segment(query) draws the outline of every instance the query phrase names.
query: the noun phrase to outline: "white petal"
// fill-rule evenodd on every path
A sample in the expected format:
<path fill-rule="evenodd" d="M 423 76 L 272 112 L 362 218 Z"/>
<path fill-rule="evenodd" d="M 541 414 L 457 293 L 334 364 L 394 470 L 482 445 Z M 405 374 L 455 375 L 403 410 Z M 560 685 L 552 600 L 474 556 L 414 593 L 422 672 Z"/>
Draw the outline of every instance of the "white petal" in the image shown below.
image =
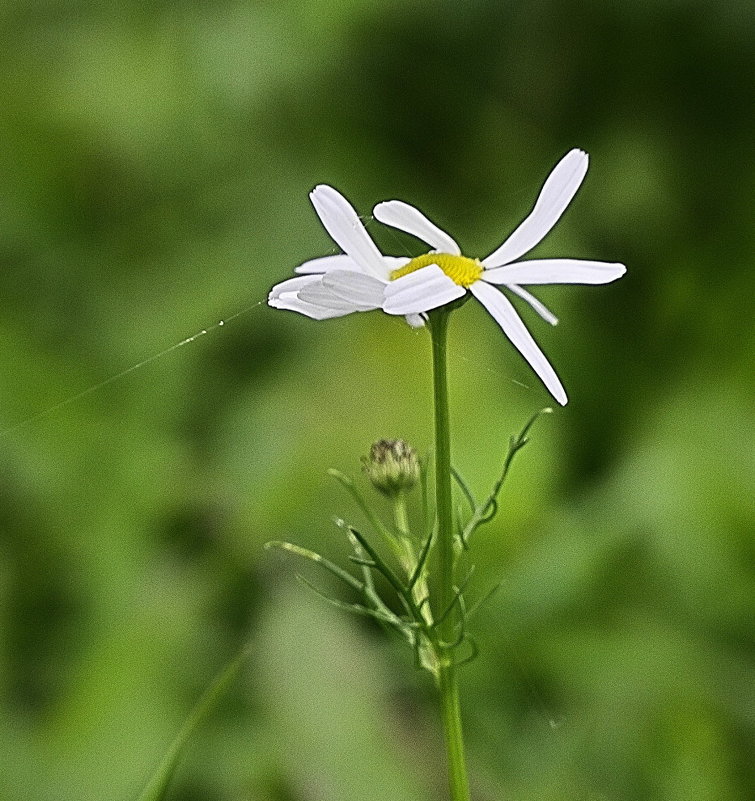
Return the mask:
<path fill-rule="evenodd" d="M 331 187 L 324 185 L 319 185 L 309 194 L 313 205 L 324 226 L 335 242 L 358 264 L 362 271 L 380 278 L 387 278 L 385 265 L 382 256 L 367 232 L 353 207 L 341 194 Z"/>
<path fill-rule="evenodd" d="M 296 293 L 287 293 L 282 296 L 269 300 L 269 305 L 278 309 L 294 311 L 316 320 L 323 320 L 343 316 L 350 313 L 353 310 L 341 310 L 331 309 L 307 303 L 299 299 Z"/>
<path fill-rule="evenodd" d="M 333 270 L 322 277 L 322 285 L 339 297 L 363 311 L 381 308 L 384 294 L 385 283 L 371 276 L 362 273 L 344 270 Z"/>
<path fill-rule="evenodd" d="M 525 290 L 519 285 L 506 285 L 509 290 L 521 298 L 531 306 L 545 321 L 554 326 L 558 324 L 558 318 L 540 301 L 530 293 Z"/>
<path fill-rule="evenodd" d="M 388 275 L 393 271 L 398 269 L 412 260 L 408 257 L 401 257 L 383 256 L 383 259 Z"/>
<path fill-rule="evenodd" d="M 431 264 L 388 283 L 385 288 L 385 300 L 382 309 L 389 314 L 409 315 L 427 311 L 444 305 L 464 295 L 466 290 L 446 275 L 438 265 Z"/>
<path fill-rule="evenodd" d="M 334 293 L 319 282 L 305 287 L 297 293 L 298 299 L 308 304 L 322 307 L 344 313 L 349 313 L 360 310 L 356 305 L 345 300 Z"/>
<path fill-rule="evenodd" d="M 581 150 L 573 149 L 558 163 L 545 182 L 533 209 L 529 215 L 497 250 L 482 261 L 486 267 L 498 267 L 515 260 L 538 244 L 557 222 L 576 192 L 585 176 L 588 166 L 588 155 Z"/>
<path fill-rule="evenodd" d="M 343 254 L 337 254 L 313 259 L 303 263 L 295 268 L 294 272 L 300 274 L 323 274 L 335 269 L 363 272 L 360 267 L 350 256 Z M 407 257 L 382 256 L 383 264 L 383 270 L 387 277 L 392 271 L 401 267 L 411 260 Z"/>
<path fill-rule="evenodd" d="M 460 248 L 452 238 L 428 219 L 416 208 L 402 201 L 394 200 L 379 203 L 373 210 L 373 214 L 380 222 L 406 232 L 422 240 L 439 252 L 455 255 L 461 255 Z"/>
<path fill-rule="evenodd" d="M 491 314 L 509 339 L 532 367 L 556 400 L 562 405 L 567 404 L 567 397 L 564 389 L 554 370 L 528 331 L 509 300 L 496 288 L 482 281 L 478 281 L 469 288 Z"/>
<path fill-rule="evenodd" d="M 526 285 L 537 284 L 603 284 L 616 280 L 625 274 L 626 268 L 623 264 L 573 259 L 545 259 L 541 260 L 530 260 L 511 264 L 485 271 L 483 275 L 484 280 L 496 284 L 522 284 Z"/>
<path fill-rule="evenodd" d="M 312 259 L 296 267 L 294 272 L 300 274 L 321 274 L 336 269 L 360 271 L 360 267 L 357 264 L 350 256 L 343 254 L 338 254 Z"/>
<path fill-rule="evenodd" d="M 320 280 L 320 276 L 310 275 L 305 275 L 288 279 L 274 286 L 270 291 L 268 300 L 272 300 L 280 296 L 284 293 L 294 293 L 305 286 L 312 283 Z"/>
<path fill-rule="evenodd" d="M 425 326 L 426 320 L 426 315 L 422 314 L 408 314 L 405 318 L 410 327 L 415 328 L 420 328 Z"/>

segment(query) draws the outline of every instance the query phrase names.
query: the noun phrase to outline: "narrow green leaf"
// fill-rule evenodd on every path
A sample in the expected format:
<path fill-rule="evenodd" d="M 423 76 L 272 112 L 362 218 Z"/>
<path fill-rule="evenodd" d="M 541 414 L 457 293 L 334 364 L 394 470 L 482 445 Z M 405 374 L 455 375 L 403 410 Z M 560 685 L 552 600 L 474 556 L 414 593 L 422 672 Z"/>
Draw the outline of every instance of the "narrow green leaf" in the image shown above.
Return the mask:
<path fill-rule="evenodd" d="M 465 526 L 463 520 L 461 505 L 455 504 L 454 511 L 455 534 L 459 539 L 464 550 L 468 550 L 468 545 L 464 535 Z"/>
<path fill-rule="evenodd" d="M 471 650 L 470 654 L 454 663 L 455 667 L 459 667 L 475 660 L 479 654 L 479 649 L 474 638 L 467 634 L 464 638 L 464 642 L 468 642 L 470 644 Z"/>
<path fill-rule="evenodd" d="M 381 611 L 369 608 L 361 604 L 351 603 L 345 602 L 328 595 L 317 587 L 303 576 L 297 573 L 297 579 L 321 598 L 336 608 L 363 616 L 373 618 L 383 623 L 399 628 L 403 628 L 401 619 L 390 615 L 384 615 Z"/>
<path fill-rule="evenodd" d="M 528 433 L 540 415 L 552 413 L 552 408 L 546 407 L 533 415 L 528 421 L 517 437 L 512 435 L 500 475 L 487 498 L 481 505 L 477 506 L 461 535 L 462 543 L 468 548 L 469 538 L 479 526 L 492 520 L 498 510 L 497 497 L 506 479 L 515 455 L 528 443 Z"/>
<path fill-rule="evenodd" d="M 503 585 L 503 581 L 502 581 L 495 585 L 484 595 L 470 607 L 467 613 L 467 620 L 471 619 L 493 596 L 501 587 Z"/>
<path fill-rule="evenodd" d="M 284 541 L 271 541 L 265 544 L 265 548 L 270 549 L 275 548 L 289 552 L 318 564 L 330 572 L 342 581 L 360 593 L 364 592 L 364 584 L 334 563 L 315 552 L 297 545 Z"/>
<path fill-rule="evenodd" d="M 237 675 L 242 664 L 252 652 L 251 643 L 241 651 L 238 656 L 220 671 L 196 704 L 173 741 L 156 771 L 139 796 L 137 801 L 164 801 L 170 784 L 189 740 L 192 735 L 215 707 L 218 701 Z"/>
<path fill-rule="evenodd" d="M 370 559 L 366 557 L 360 557 L 353 555 L 349 555 L 347 558 L 353 563 L 359 565 L 363 567 L 371 568 L 375 568 L 376 564 Z"/>
<path fill-rule="evenodd" d="M 418 613 L 417 608 L 408 589 L 404 586 L 391 569 L 363 536 L 354 527 L 349 527 L 349 530 L 374 562 L 376 568 L 386 579 L 396 592 L 406 609 L 417 622 L 421 622 L 421 617 Z"/>
<path fill-rule="evenodd" d="M 470 506 L 472 513 L 477 509 L 477 504 L 472 492 L 467 483 L 456 468 L 451 465 L 451 472 L 452 476 L 462 491 Z"/>
<path fill-rule="evenodd" d="M 355 557 L 349 557 L 361 565 L 364 580 L 366 596 L 378 607 L 383 604 L 376 592 L 371 568 L 375 565 L 374 564 L 351 531 L 347 525 L 346 530 L 349 541 L 355 553 Z"/>
<path fill-rule="evenodd" d="M 332 468 L 328 470 L 328 474 L 335 478 L 350 494 L 375 530 L 385 538 L 391 545 L 394 549 L 398 547 L 395 536 L 371 508 L 357 487 L 354 481 L 350 477 L 338 470 Z"/>
<path fill-rule="evenodd" d="M 465 615 L 466 611 L 463 598 L 463 593 L 468 585 L 474 573 L 474 566 L 471 566 L 466 576 L 460 586 L 455 588 L 454 596 L 450 604 L 433 624 L 435 628 L 441 625 L 451 612 L 454 607 L 458 605 L 460 612 L 460 619 L 463 628 L 465 620 Z M 449 647 L 456 647 L 454 645 Z"/>
<path fill-rule="evenodd" d="M 357 530 L 349 526 L 349 530 L 362 546 L 374 563 L 375 568 L 381 572 L 397 593 L 401 596 L 405 595 L 406 589 L 389 566 L 385 562 L 369 543 L 364 536 L 360 534 Z"/>
<path fill-rule="evenodd" d="M 421 550 L 417 564 L 408 584 L 407 590 L 411 592 L 419 579 L 425 566 L 433 539 L 433 532 L 430 532 Z"/>
<path fill-rule="evenodd" d="M 413 634 L 407 629 L 408 623 L 393 612 L 382 600 L 375 587 L 372 571 L 375 565 L 349 527 L 346 527 L 348 539 L 355 553 L 354 561 L 361 564 L 365 585 L 364 594 L 365 598 L 379 614 L 393 626 L 402 629 L 410 644 L 413 642 Z"/>

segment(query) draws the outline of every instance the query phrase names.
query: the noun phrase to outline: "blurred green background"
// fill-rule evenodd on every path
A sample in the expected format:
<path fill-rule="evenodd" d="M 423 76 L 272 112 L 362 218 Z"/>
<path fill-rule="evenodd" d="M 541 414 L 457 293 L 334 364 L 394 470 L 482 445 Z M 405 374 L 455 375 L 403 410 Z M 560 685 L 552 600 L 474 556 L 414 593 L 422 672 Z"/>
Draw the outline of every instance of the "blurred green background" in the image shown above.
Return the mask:
<path fill-rule="evenodd" d="M 346 551 L 331 516 L 354 516 L 353 505 L 325 475 L 330 466 L 358 475 L 359 458 L 376 438 L 404 436 L 423 452 L 431 445 L 428 334 L 376 313 L 320 323 L 265 307 L 266 291 L 306 258 L 334 252 L 306 197 L 315 183 L 332 182 L 367 216 L 376 201 L 396 197 L 415 203 L 474 254 L 490 253 L 528 212 L 548 171 L 571 146 L 591 153 L 589 176 L 563 220 L 534 254 L 626 262 L 629 275 L 608 287 L 547 287 L 539 294 L 562 320 L 554 330 L 524 308 L 523 315 L 564 381 L 571 403 L 538 424 L 504 491 L 502 513 L 476 541 L 478 592 L 503 579 L 503 587 L 475 625 L 483 654 L 461 677 L 475 801 L 745 801 L 753 791 L 754 697 L 753 333 L 755 6 L 745 1 L 396 2 L 281 0 L 277 2 L 10 0 L 0 8 L 0 793 L 2 801 L 96 801 L 134 798 L 211 676 L 248 640 L 256 644 L 251 666 L 191 746 L 172 788 L 174 801 L 427 801 L 444 797 L 444 769 L 432 688 L 400 644 L 323 604 L 293 579 L 300 566 L 262 548 L 267 539 L 288 538 L 343 561 Z M 454 460 L 480 495 L 493 479 L 509 436 L 550 398 L 478 304 L 469 303 L 453 318 L 451 353 Z M 54 407 L 203 329 L 209 333 L 52 412 Z M 368 226 L 386 252 L 418 254 L 418 243 Z"/>

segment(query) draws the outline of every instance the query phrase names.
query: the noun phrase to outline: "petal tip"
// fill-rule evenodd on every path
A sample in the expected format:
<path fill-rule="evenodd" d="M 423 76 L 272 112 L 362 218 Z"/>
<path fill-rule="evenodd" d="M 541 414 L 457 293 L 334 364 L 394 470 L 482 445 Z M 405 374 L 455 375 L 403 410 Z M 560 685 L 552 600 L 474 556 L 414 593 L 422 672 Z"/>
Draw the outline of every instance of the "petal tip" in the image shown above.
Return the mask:
<path fill-rule="evenodd" d="M 331 186 L 326 184 L 318 184 L 310 191 L 309 196 L 310 200 L 315 204 L 315 201 L 323 199 L 327 197 L 341 196 L 339 192 Z"/>
<path fill-rule="evenodd" d="M 563 164 L 564 162 L 569 163 L 581 173 L 583 178 L 587 171 L 589 166 L 589 156 L 587 152 L 579 148 L 573 148 L 564 156 L 561 162 Z"/>

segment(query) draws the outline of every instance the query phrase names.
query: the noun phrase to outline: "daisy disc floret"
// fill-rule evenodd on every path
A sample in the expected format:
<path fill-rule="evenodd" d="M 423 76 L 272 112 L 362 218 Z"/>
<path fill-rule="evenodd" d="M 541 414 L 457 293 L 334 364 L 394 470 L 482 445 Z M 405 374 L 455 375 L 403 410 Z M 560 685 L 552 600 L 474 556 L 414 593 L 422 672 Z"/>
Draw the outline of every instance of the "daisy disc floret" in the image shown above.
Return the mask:
<path fill-rule="evenodd" d="M 309 195 L 322 224 L 344 253 L 307 261 L 294 270 L 298 275 L 273 287 L 268 300 L 272 307 L 294 311 L 318 320 L 378 309 L 392 315 L 403 315 L 414 328 L 424 325 L 427 313 L 464 297 L 469 291 L 486 309 L 560 404 L 565 405 L 568 399 L 558 376 L 522 321 L 503 289 L 525 302 L 548 323 L 555 325 L 559 320 L 523 286 L 551 284 L 604 284 L 620 278 L 626 271 L 624 264 L 565 258 L 520 260 L 522 256 L 540 243 L 562 215 L 584 179 L 588 166 L 588 155 L 575 148 L 563 157 L 548 177 L 530 214 L 494 252 L 480 260 L 463 255 L 456 241 L 412 206 L 398 199 L 379 203 L 373 210 L 376 220 L 421 239 L 433 250 L 413 259 L 382 255 L 349 202 L 333 188 L 322 184 Z"/>

